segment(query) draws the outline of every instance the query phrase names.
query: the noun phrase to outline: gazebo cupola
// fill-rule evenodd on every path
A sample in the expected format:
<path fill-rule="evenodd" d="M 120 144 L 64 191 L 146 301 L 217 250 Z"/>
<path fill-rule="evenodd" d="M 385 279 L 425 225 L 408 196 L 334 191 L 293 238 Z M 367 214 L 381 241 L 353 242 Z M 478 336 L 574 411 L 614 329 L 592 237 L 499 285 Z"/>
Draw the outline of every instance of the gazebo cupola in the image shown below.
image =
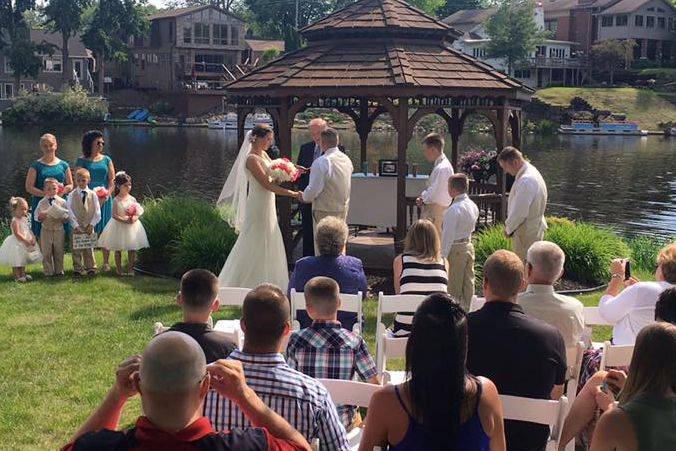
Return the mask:
<path fill-rule="evenodd" d="M 360 0 L 300 30 L 309 44 L 243 76 L 227 85 L 228 100 L 238 111 L 239 143 L 244 139 L 244 122 L 247 115 L 257 109 L 265 109 L 274 119 L 280 151 L 288 158 L 291 154 L 291 130 L 296 114 L 308 108 L 330 108 L 345 113 L 353 119 L 360 139 L 360 160 L 366 161 L 368 135 L 376 118 L 381 114 L 388 113 L 397 132 L 398 162 L 396 239 L 403 238 L 406 232 L 406 149 L 416 124 L 424 115 L 437 114 L 446 121 L 451 139 L 451 161 L 457 168 L 458 142 L 466 116 L 474 112 L 485 115 L 493 124 L 498 150 L 507 144 L 508 127 L 511 127 L 511 143 L 518 146 L 520 142 L 521 103 L 529 100 L 532 90 L 490 66 L 452 48 L 451 43 L 460 35 L 455 29 L 429 16 L 402 0 Z M 280 198 L 280 221 L 289 251 L 292 241 L 290 222 L 290 202 Z M 504 177 L 499 172 L 498 179 L 500 201 L 499 216 L 505 212 Z"/>

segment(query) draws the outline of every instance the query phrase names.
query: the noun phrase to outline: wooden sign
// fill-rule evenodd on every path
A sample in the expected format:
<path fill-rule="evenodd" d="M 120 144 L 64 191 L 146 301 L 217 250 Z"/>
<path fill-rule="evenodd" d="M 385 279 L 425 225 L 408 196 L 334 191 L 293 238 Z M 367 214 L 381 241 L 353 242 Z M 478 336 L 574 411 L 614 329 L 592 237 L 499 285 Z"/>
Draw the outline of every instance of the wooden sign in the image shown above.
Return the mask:
<path fill-rule="evenodd" d="M 72 236 L 72 249 L 77 250 L 88 249 L 97 247 L 98 237 L 96 233 L 89 234 L 78 234 L 74 233 Z"/>

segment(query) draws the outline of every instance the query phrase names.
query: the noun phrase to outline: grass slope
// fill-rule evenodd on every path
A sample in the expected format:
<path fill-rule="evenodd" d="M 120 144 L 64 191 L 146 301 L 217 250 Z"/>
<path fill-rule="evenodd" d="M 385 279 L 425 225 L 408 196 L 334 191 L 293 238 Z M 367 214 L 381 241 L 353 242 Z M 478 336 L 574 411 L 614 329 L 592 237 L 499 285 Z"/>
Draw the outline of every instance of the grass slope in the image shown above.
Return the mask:
<path fill-rule="evenodd" d="M 643 129 L 658 130 L 658 123 L 676 120 L 676 106 L 663 98 L 660 94 L 650 90 L 633 88 L 597 88 L 575 87 L 556 87 L 537 90 L 536 97 L 543 101 L 556 106 L 568 106 L 574 97 L 582 97 L 597 109 L 608 110 L 614 113 L 625 113 L 628 119 L 638 122 Z"/>
<path fill-rule="evenodd" d="M 41 276 L 40 268 L 35 266 L 28 269 L 36 280 L 29 284 L 17 284 L 11 278 L 9 268 L 0 268 L 0 348 L 0 449 L 57 449 L 66 442 L 75 430 L 98 404 L 113 381 L 115 367 L 123 358 L 141 351 L 152 335 L 152 326 L 156 320 L 168 324 L 180 320 L 180 312 L 173 301 L 178 288 L 178 281 L 139 276 L 134 278 L 118 278 L 106 275 L 91 279 L 46 279 Z M 374 335 L 377 303 L 374 298 L 365 302 L 365 333 L 370 349 L 374 351 Z M 141 411 L 138 399 L 134 399 L 128 404 L 121 423 L 128 426 Z M 228 309 L 215 313 L 214 320 L 240 318 L 240 309 Z M 595 293 L 579 297 L 586 305 L 596 305 L 600 294 Z M 594 333 L 594 340 L 601 341 L 609 337 L 609 329 L 600 329 Z M 391 361 L 387 366 L 396 369 L 402 367 L 403 361 Z"/>

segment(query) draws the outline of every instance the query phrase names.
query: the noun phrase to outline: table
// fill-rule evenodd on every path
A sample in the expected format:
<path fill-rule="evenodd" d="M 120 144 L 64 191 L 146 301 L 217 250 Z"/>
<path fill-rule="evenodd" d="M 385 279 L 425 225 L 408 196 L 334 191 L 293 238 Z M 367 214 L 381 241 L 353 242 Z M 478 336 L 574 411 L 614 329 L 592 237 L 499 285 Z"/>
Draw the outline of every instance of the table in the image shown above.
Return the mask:
<path fill-rule="evenodd" d="M 361 173 L 352 174 L 351 186 L 350 203 L 347 219 L 347 224 L 371 226 L 386 228 L 397 227 L 397 177 L 382 177 L 374 175 L 365 175 Z M 406 197 L 418 197 L 427 186 L 428 175 L 419 175 L 415 177 L 411 176 L 406 177 Z"/>

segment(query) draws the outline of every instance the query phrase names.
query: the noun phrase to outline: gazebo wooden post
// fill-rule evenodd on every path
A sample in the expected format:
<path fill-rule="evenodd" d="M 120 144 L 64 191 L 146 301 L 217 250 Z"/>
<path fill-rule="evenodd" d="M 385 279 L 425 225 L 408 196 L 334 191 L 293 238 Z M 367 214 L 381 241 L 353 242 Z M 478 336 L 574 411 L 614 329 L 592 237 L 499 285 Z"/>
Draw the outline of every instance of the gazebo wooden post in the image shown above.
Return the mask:
<path fill-rule="evenodd" d="M 462 133 L 463 129 L 463 121 L 460 115 L 460 110 L 457 108 L 453 108 L 451 111 L 451 120 L 448 125 L 449 127 L 449 132 L 451 136 L 451 162 L 453 167 L 455 171 L 458 171 L 459 138 Z"/>
<path fill-rule="evenodd" d="M 357 125 L 357 130 L 360 140 L 360 167 L 367 161 L 367 141 L 370 130 L 369 122 L 368 107 L 368 102 L 366 98 L 360 98 L 359 111 L 359 122 Z"/>
<path fill-rule="evenodd" d="M 505 146 L 509 110 L 503 105 L 497 109 L 497 120 L 495 126 L 495 132 L 497 152 L 499 153 Z M 506 179 L 506 175 L 502 169 L 498 165 L 497 176 L 497 183 L 501 196 L 500 209 L 497 220 L 503 221 L 506 219 L 507 209 Z"/>
<path fill-rule="evenodd" d="M 521 111 L 516 109 L 512 109 L 509 117 L 509 121 L 511 129 L 512 146 L 513 146 L 521 150 L 522 145 L 521 136 L 521 130 L 522 126 L 521 119 Z"/>
<path fill-rule="evenodd" d="M 241 147 L 244 141 L 245 135 L 245 122 L 248 115 L 251 109 L 246 107 L 237 106 L 236 113 L 237 111 L 237 130 L 238 144 L 238 148 L 242 148 Z"/>
<path fill-rule="evenodd" d="M 397 153 L 398 157 L 397 180 L 397 227 L 395 237 L 395 252 L 399 252 L 406 234 L 406 212 L 407 208 L 406 203 L 407 147 L 409 139 L 408 128 L 408 98 L 398 98 L 398 120 L 396 121 L 397 133 Z"/>
<path fill-rule="evenodd" d="M 291 131 L 293 123 L 289 113 L 289 98 L 285 97 L 281 99 L 281 104 L 278 110 L 278 136 L 280 152 L 281 157 L 291 158 L 291 148 L 292 144 L 291 137 Z M 291 261 L 293 251 L 292 246 L 293 241 L 291 223 L 291 198 L 284 196 L 277 196 L 277 199 L 279 207 L 278 211 L 280 215 L 279 221 L 282 234 L 284 240 L 287 257 L 287 261 Z"/>

